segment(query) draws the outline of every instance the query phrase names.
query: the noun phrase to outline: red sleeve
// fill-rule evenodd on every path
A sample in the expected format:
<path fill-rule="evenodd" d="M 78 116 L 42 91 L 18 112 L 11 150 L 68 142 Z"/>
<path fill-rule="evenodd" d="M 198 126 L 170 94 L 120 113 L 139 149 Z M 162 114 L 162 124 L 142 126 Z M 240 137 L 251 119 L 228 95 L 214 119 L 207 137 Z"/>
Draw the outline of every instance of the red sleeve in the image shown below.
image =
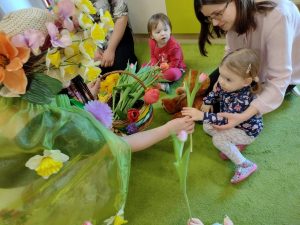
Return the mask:
<path fill-rule="evenodd" d="M 153 39 L 149 39 L 150 56 L 150 64 L 153 65 L 157 64 L 158 60 L 155 55 L 155 50 L 156 44 L 154 40 Z"/>

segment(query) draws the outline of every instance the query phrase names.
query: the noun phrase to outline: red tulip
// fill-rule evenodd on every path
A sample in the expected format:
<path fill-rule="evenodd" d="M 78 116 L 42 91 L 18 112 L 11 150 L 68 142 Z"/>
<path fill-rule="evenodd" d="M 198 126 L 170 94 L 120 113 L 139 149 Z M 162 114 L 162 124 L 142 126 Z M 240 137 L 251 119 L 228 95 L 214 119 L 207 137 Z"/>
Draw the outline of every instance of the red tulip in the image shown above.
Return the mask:
<path fill-rule="evenodd" d="M 159 99 L 159 95 L 160 93 L 158 89 L 154 88 L 149 88 L 151 89 L 146 90 L 144 97 L 144 100 L 146 104 L 152 104 L 158 101 Z"/>
<path fill-rule="evenodd" d="M 127 113 L 127 117 L 131 124 L 132 123 L 133 123 L 137 121 L 140 114 L 138 109 L 131 108 L 133 109 L 128 109 Z"/>

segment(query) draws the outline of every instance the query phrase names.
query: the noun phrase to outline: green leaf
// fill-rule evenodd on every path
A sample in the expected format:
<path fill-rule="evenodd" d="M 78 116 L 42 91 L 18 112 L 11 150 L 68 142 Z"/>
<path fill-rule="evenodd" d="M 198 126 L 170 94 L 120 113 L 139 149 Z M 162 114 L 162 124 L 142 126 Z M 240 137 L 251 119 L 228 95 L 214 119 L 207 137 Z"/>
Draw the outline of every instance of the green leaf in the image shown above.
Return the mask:
<path fill-rule="evenodd" d="M 186 149 L 183 155 L 182 159 L 179 159 L 181 160 L 174 163 L 176 169 L 179 176 L 180 182 L 180 186 L 183 192 L 186 193 L 186 185 L 188 170 L 189 165 L 189 161 L 190 151 Z"/>
<path fill-rule="evenodd" d="M 175 134 L 172 134 L 173 145 L 174 147 L 174 152 L 176 160 L 177 161 L 179 161 L 181 159 L 184 145 L 184 142 L 181 142 Z"/>
<path fill-rule="evenodd" d="M 62 88 L 62 83 L 59 81 L 44 74 L 41 73 L 37 73 L 27 77 L 29 81 L 28 89 L 24 95 L 23 94 L 22 99 L 26 100 L 33 103 L 40 104 L 49 104 L 55 96 Z"/>

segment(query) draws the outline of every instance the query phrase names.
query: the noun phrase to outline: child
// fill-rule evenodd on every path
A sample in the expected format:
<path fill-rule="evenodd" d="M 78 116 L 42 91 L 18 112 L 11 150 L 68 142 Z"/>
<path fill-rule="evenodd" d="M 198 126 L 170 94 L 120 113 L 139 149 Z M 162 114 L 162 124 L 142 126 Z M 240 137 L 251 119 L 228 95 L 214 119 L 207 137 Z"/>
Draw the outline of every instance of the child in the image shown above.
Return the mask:
<path fill-rule="evenodd" d="M 211 105 L 217 102 L 220 102 L 220 113 L 241 113 L 247 109 L 254 98 L 253 93 L 257 93 L 260 89 L 260 84 L 258 83 L 259 59 L 255 52 L 250 49 L 239 49 L 229 54 L 223 59 L 219 68 L 220 74 L 215 90 L 211 92 L 203 100 L 205 104 L 202 108 L 203 111 L 187 107 L 183 108 L 182 113 L 183 115 L 192 117 L 195 120 L 203 120 L 203 128 L 205 132 L 212 136 L 214 146 L 231 160 L 236 166 L 236 170 L 234 175 L 231 180 L 231 183 L 237 183 L 245 179 L 253 173 L 257 169 L 257 165 L 244 157 L 240 152 L 236 145 L 247 145 L 253 142 L 263 128 L 262 118 L 260 115 L 256 115 L 245 121 L 239 124 L 235 128 L 224 130 L 218 130 L 214 128 L 214 125 L 219 125 L 226 124 L 228 121 L 219 114 L 208 112 Z"/>
<path fill-rule="evenodd" d="M 151 54 L 151 65 L 158 65 L 162 69 L 163 77 L 166 81 L 172 82 L 180 79 L 186 67 L 184 63 L 183 55 L 182 50 L 179 44 L 171 34 L 172 27 L 169 18 L 165 14 L 161 13 L 156 14 L 152 15 L 148 22 L 147 28 L 150 37 L 149 41 L 149 45 Z M 159 84 L 160 89 L 167 92 L 169 91 L 169 82 Z"/>

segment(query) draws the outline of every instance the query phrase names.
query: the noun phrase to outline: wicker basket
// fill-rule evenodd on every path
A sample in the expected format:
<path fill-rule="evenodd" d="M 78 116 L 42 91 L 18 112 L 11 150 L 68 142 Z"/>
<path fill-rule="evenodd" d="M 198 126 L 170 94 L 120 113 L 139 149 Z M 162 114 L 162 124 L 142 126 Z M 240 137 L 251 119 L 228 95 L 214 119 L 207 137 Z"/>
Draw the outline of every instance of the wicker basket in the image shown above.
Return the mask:
<path fill-rule="evenodd" d="M 113 121 L 113 126 L 115 134 L 116 133 L 126 134 L 130 134 L 144 130 L 151 124 L 153 117 L 153 106 L 145 103 L 144 102 L 143 100 L 139 99 L 134 106 L 134 108 L 139 110 L 139 115 L 138 119 L 134 123 L 130 123 L 130 121 L 126 119 L 127 120 L 117 120 Z M 106 73 L 100 77 L 101 80 L 105 80 L 105 78 L 112 74 L 118 73 L 121 75 L 127 75 L 132 77 L 144 88 L 145 92 L 147 88 L 141 80 L 135 75 L 127 71 L 119 70 L 118 71 L 114 71 Z M 134 131 L 129 128 L 129 127 L 133 127 L 132 126 L 136 129 Z"/>

